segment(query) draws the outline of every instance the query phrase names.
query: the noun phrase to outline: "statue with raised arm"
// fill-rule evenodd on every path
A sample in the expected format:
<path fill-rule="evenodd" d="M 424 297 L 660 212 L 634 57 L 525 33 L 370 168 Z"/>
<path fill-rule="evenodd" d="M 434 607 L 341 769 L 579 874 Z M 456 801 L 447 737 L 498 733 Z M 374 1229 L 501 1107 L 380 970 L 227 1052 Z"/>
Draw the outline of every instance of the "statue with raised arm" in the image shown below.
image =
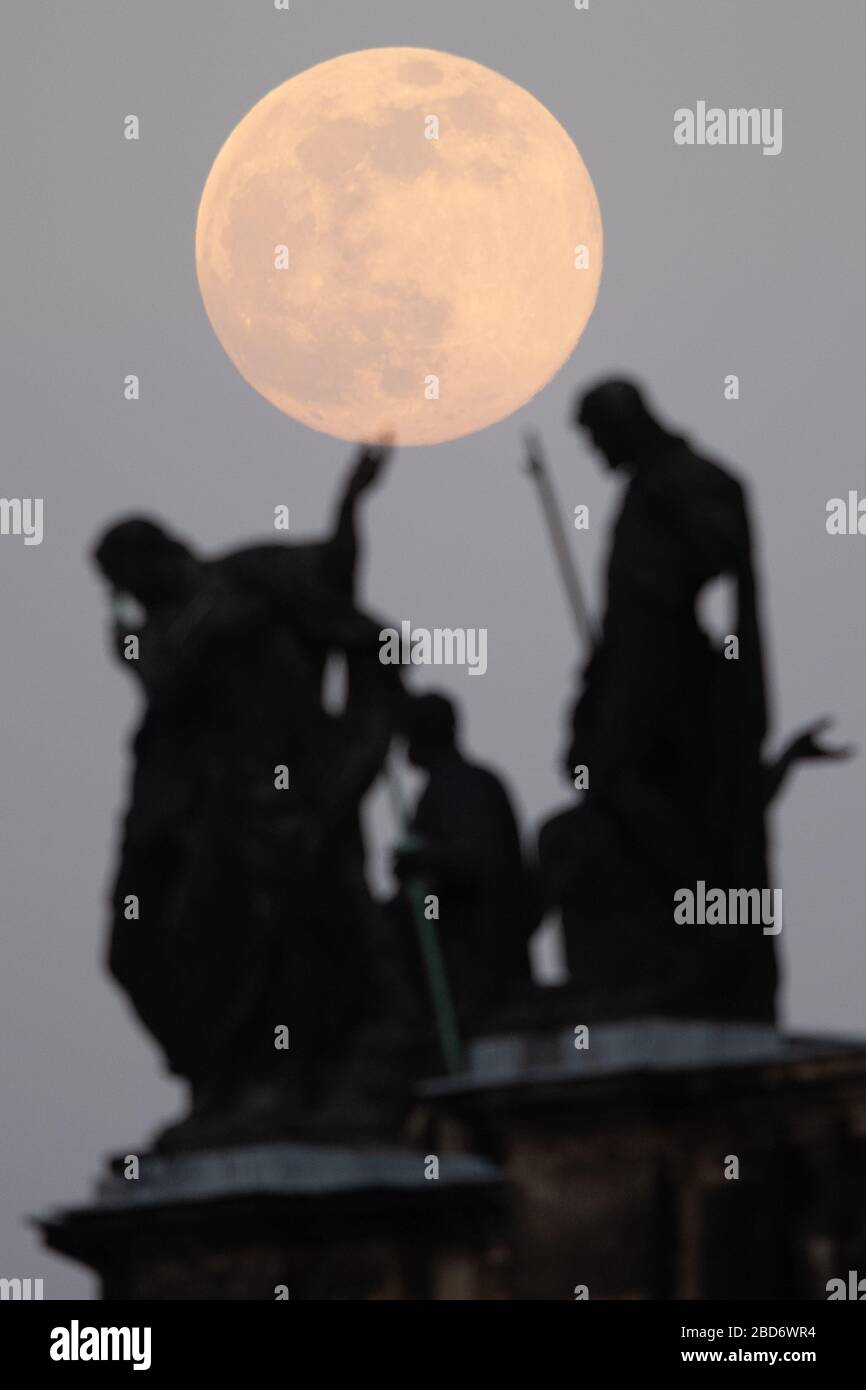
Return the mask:
<path fill-rule="evenodd" d="M 384 997 L 382 954 L 387 948 L 365 880 L 358 808 L 385 758 L 402 699 L 394 669 L 378 661 L 379 624 L 354 606 L 355 504 L 382 469 L 387 450 L 364 449 L 349 482 L 331 539 L 313 545 L 269 544 L 206 559 L 151 520 L 133 519 L 112 527 L 96 547 L 96 563 L 116 596 L 115 644 L 142 687 L 146 711 L 134 741 L 135 768 L 114 892 L 108 965 L 161 1047 L 171 1071 L 192 1082 L 192 1116 L 162 1138 L 165 1146 L 306 1132 L 350 1072 L 357 1108 L 375 1130 L 389 1125 L 402 1104 L 389 1060 L 395 1049 L 392 1000 Z M 323 675 L 332 655 L 346 662 L 346 695 L 340 714 L 329 713 L 323 701 Z M 130 598 L 140 611 L 137 623 L 130 622 Z"/>

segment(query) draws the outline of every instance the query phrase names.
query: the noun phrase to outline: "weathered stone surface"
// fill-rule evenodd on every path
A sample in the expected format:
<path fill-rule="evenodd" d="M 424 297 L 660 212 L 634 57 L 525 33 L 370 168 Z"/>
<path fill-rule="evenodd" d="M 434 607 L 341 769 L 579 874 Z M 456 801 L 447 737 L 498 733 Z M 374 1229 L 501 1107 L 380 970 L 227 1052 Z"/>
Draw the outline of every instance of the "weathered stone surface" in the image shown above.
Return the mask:
<path fill-rule="evenodd" d="M 575 1051 L 573 1029 L 479 1039 L 470 1050 L 466 1077 L 429 1082 L 423 1090 L 436 1111 L 446 1117 L 452 1140 L 457 1119 L 465 1146 L 498 1155 L 504 1173 L 511 1298 L 571 1299 L 582 1284 L 593 1298 L 826 1298 L 826 1280 L 866 1263 L 866 1043 L 823 1038 L 786 1038 L 759 1026 L 650 1018 L 590 1028 L 588 1050 Z M 739 1157 L 740 1178 L 725 1179 L 726 1158 Z"/>
<path fill-rule="evenodd" d="M 49 1215 L 40 1222 L 50 1247 L 85 1262 L 100 1275 L 105 1299 L 150 1299 L 478 1299 L 497 1297 L 501 1287 L 501 1251 L 497 1251 L 500 1181 L 496 1165 L 470 1154 L 441 1154 L 438 1179 L 426 1178 L 429 1155 L 405 1150 L 276 1144 L 192 1154 L 142 1156 L 139 1180 L 125 1180 L 120 1159 L 101 1182 L 94 1205 Z"/>
<path fill-rule="evenodd" d="M 41 1223 L 49 1246 L 87 1264 L 101 1274 L 104 1297 L 118 1299 L 275 1299 L 279 1285 L 301 1299 L 573 1299 L 583 1285 L 591 1298 L 825 1298 L 827 1280 L 866 1267 L 866 1043 L 823 1038 L 785 1038 L 764 1027 L 649 1018 L 590 1028 L 588 1049 L 574 1049 L 572 1028 L 478 1039 L 468 1051 L 466 1075 L 425 1084 L 417 1113 L 427 1126 L 424 1147 L 415 1150 L 279 1144 L 179 1155 L 143 1155 L 139 1182 L 126 1181 L 116 1161 L 90 1207 L 48 1215 Z M 439 1179 L 424 1177 L 430 1156 L 439 1158 Z M 730 1156 L 739 1159 L 739 1178 L 724 1177 Z"/>

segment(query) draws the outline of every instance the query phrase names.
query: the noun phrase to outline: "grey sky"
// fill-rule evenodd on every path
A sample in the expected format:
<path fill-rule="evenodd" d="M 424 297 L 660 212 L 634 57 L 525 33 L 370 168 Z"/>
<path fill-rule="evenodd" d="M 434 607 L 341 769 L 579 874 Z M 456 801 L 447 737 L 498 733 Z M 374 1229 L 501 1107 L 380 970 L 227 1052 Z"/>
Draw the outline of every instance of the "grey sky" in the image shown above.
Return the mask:
<path fill-rule="evenodd" d="M 4 495 L 45 497 L 45 541 L 39 547 L 1 536 L 5 716 L 0 731 L 4 941 L 0 1034 L 3 1098 L 0 1275 L 45 1277 L 47 1298 L 90 1296 L 90 1279 L 40 1252 L 23 1215 L 84 1196 L 105 1152 L 135 1152 L 177 1104 L 177 1088 L 160 1075 L 156 1053 L 101 970 L 107 881 L 128 771 L 126 743 L 136 717 L 133 688 L 106 656 L 102 596 L 84 555 L 105 521 L 130 509 L 160 512 L 208 549 L 266 535 L 275 504 L 289 503 L 295 535 L 322 527 L 347 448 L 283 417 L 245 384 L 219 348 L 199 300 L 192 258 L 197 199 L 215 153 L 234 123 L 270 88 L 313 63 L 352 49 L 402 44 L 456 51 L 504 73 L 542 100 L 573 136 L 594 178 L 605 228 L 606 263 L 597 310 L 572 361 L 542 395 L 512 419 L 464 441 L 402 453 L 367 510 L 369 604 L 420 625 L 489 628 L 488 674 L 432 673 L 465 702 L 468 740 L 475 753 L 505 769 L 529 826 L 566 797 L 555 768 L 577 654 L 530 485 L 519 469 L 521 430 L 531 422 L 544 432 L 564 506 L 588 503 L 593 525 L 574 550 L 597 599 L 606 527 L 618 493 L 565 427 L 575 386 L 612 369 L 645 378 L 662 411 L 750 482 L 758 530 L 777 735 L 811 716 L 833 711 L 845 736 L 864 741 L 863 588 L 866 538 L 826 535 L 826 500 L 865 485 L 862 434 L 862 6 L 858 0 L 726 0 L 593 0 L 587 13 L 567 1 L 294 0 L 287 15 L 265 0 L 149 0 L 57 6 L 20 0 L 3 6 L 2 154 Z M 862 1018 L 865 782 L 862 762 L 799 773 L 775 822 L 784 895 L 785 1022 L 796 1029 L 857 1032 Z M 784 150 L 774 159 L 753 148 L 679 148 L 673 142 L 673 111 L 702 99 L 713 105 L 784 108 Z M 140 373 L 143 400 L 124 403 L 122 377 Z M 121 139 L 127 112 L 141 116 L 140 143 Z M 723 376 L 740 374 L 742 400 L 723 400 Z"/>

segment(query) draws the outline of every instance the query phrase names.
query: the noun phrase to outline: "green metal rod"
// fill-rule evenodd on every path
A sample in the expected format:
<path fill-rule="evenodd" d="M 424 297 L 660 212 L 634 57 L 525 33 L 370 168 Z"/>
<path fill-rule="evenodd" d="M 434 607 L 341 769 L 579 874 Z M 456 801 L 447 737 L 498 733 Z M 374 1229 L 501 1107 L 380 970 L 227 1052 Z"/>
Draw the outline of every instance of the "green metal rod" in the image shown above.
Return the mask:
<path fill-rule="evenodd" d="M 458 1075 L 463 1068 L 462 1049 L 456 1012 L 434 923 L 425 916 L 426 889 L 422 881 L 413 879 L 405 886 L 416 927 L 423 965 L 430 993 L 438 1036 L 448 1073 Z M 413 839 L 407 835 L 407 818 L 397 771 L 390 756 L 386 763 L 386 778 L 393 815 L 401 840 L 408 846 L 413 846 Z"/>

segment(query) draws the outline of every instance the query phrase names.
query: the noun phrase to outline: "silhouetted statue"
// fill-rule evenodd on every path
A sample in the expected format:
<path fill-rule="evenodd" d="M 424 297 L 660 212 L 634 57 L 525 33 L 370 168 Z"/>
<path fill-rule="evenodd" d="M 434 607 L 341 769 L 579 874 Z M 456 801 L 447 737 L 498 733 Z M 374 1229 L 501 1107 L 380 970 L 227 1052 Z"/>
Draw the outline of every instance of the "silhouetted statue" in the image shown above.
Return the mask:
<path fill-rule="evenodd" d="M 364 451 L 349 482 L 332 539 L 318 545 L 265 544 L 206 561 L 152 521 L 135 519 L 113 527 L 96 548 L 97 563 L 117 596 L 132 596 L 144 613 L 137 627 L 117 614 L 116 648 L 140 681 L 147 705 L 134 745 L 135 773 L 114 892 L 109 964 L 175 1072 L 193 1082 L 192 1118 L 162 1137 L 166 1145 L 291 1132 L 327 1106 L 334 1093 L 354 1101 L 375 1127 L 400 1100 L 388 1060 L 395 1050 L 392 1000 L 384 998 L 382 925 L 366 885 L 357 807 L 382 766 L 398 713 L 400 681 L 378 658 L 379 625 L 354 606 L 355 502 L 380 471 L 385 450 Z M 332 655 L 345 659 L 345 707 L 335 716 L 322 703 L 323 672 Z"/>
<path fill-rule="evenodd" d="M 395 870 L 402 884 L 419 883 L 437 899 L 437 935 L 463 1036 L 482 1030 L 496 1009 L 530 981 L 527 942 L 539 919 L 540 902 L 537 889 L 524 862 L 517 822 L 508 794 L 497 774 L 468 760 L 458 745 L 456 711 L 450 698 L 432 692 L 413 698 L 405 711 L 408 760 L 426 773 L 428 779 L 410 824 L 410 847 L 397 850 Z M 417 993 L 427 992 L 415 935 L 409 922 L 409 905 L 403 894 L 399 900 L 404 921 L 403 938 L 411 949 Z"/>
<path fill-rule="evenodd" d="M 771 769 L 761 761 L 767 714 L 757 592 L 746 496 L 739 481 L 655 420 L 635 385 L 611 380 L 590 391 L 579 404 L 577 420 L 610 467 L 630 475 L 610 550 L 606 609 L 601 635 L 583 673 L 583 689 L 573 713 L 566 763 L 569 778 L 588 785 L 582 805 L 543 826 L 539 847 L 549 903 L 561 903 L 569 968 L 586 1016 L 652 1010 L 772 1021 L 777 977 L 773 941 L 760 924 L 682 925 L 673 922 L 673 895 L 679 888 L 762 889 L 768 885 L 764 805 L 796 757 L 823 755 L 812 739 Z M 737 609 L 724 651 L 711 640 L 699 621 L 695 605 L 704 587 L 721 576 L 731 582 Z"/>

